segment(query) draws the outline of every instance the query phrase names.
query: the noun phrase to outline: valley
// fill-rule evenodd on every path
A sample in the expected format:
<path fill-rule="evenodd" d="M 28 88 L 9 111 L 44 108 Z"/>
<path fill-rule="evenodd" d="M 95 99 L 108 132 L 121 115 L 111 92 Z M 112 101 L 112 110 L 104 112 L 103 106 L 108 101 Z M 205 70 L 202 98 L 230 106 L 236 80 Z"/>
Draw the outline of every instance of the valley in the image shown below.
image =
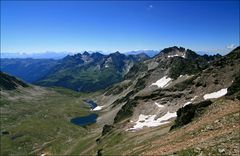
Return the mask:
<path fill-rule="evenodd" d="M 11 154 L 16 155 L 20 153 L 23 155 L 28 155 L 35 154 L 39 155 L 43 153 L 57 154 L 66 152 L 72 145 L 92 135 L 97 135 L 92 131 L 99 131 L 97 125 L 87 125 L 83 127 L 75 125 L 70 122 L 72 118 L 79 116 L 85 116 L 91 113 L 90 111 L 90 107 L 84 103 L 84 99 L 94 95 L 89 96 L 88 94 L 82 94 L 61 88 L 45 88 L 34 86 L 30 86 L 26 88 L 19 88 L 16 90 L 11 90 L 4 92 L 1 91 L 1 144 L 1 155 L 7 155 Z"/>
<path fill-rule="evenodd" d="M 80 1 L 76 0 L 46 1 L 1 0 L 1 7 L 0 90 L 0 156 L 240 156 L 240 27 L 240 0 L 199 0 L 195 1 L 153 0 Z"/>

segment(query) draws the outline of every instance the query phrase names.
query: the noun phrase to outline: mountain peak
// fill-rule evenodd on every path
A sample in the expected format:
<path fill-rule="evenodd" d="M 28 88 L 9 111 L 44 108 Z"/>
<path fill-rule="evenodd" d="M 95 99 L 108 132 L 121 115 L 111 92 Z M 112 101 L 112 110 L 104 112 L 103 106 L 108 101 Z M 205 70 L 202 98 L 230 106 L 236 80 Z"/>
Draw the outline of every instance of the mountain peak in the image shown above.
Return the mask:
<path fill-rule="evenodd" d="M 149 58 L 149 56 L 143 52 L 136 55 L 137 56 L 143 58 Z"/>
<path fill-rule="evenodd" d="M 97 52 L 95 52 L 91 54 L 91 56 L 96 62 L 96 60 L 100 60 L 106 55 L 102 55 L 104 54 Z"/>
<path fill-rule="evenodd" d="M 81 53 L 77 53 L 73 55 L 67 55 L 74 58 L 81 58 L 82 56 L 82 54 Z"/>
<path fill-rule="evenodd" d="M 181 47 L 174 46 L 172 47 L 166 48 L 161 51 L 160 52 L 157 56 L 161 56 L 169 58 L 175 57 L 176 56 L 185 58 L 186 56 L 186 52 L 185 48 Z"/>
<path fill-rule="evenodd" d="M 190 59 L 195 59 L 199 57 L 201 55 L 199 55 L 195 52 L 189 49 L 187 49 L 183 47 L 179 46 L 181 47 L 174 46 L 173 47 L 169 47 L 164 49 L 161 51 L 160 52 L 157 56 L 156 54 L 157 57 L 169 58 L 176 57 L 180 57 Z"/>
<path fill-rule="evenodd" d="M 118 51 L 115 52 L 110 54 L 109 56 L 112 57 L 120 57 L 123 58 L 127 56 L 123 54 Z"/>
<path fill-rule="evenodd" d="M 105 55 L 99 52 L 95 52 L 91 54 L 94 55 Z"/>
<path fill-rule="evenodd" d="M 83 51 L 85 52 L 81 55 L 85 55 L 89 56 L 90 55 L 87 51 Z"/>
<path fill-rule="evenodd" d="M 185 48 L 181 47 L 173 46 L 174 47 L 169 47 L 162 50 L 161 53 L 167 53 L 165 54 L 170 53 L 178 51 L 181 52 L 185 52 Z"/>
<path fill-rule="evenodd" d="M 118 51 L 115 52 L 111 54 L 115 55 L 120 55 L 122 54 Z"/>

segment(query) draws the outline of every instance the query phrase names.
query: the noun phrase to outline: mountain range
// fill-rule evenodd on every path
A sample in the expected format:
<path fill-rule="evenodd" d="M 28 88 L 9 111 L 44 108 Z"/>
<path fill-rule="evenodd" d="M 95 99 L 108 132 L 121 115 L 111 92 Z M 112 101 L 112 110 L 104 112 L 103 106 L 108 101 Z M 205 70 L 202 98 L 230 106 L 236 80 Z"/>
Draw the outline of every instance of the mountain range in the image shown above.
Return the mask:
<path fill-rule="evenodd" d="M 100 53 L 95 53 L 89 54 L 87 51 L 82 54 L 76 54 L 72 56 L 68 56 L 61 60 L 60 60 L 58 65 L 53 68 L 47 75 L 40 80 L 36 82 L 36 84 L 46 86 L 59 86 L 69 88 L 74 90 L 87 92 L 92 91 L 96 91 L 107 87 L 122 80 L 123 76 L 127 73 L 134 63 L 138 62 L 143 61 L 149 58 L 146 54 L 130 55 L 127 56 L 118 52 L 107 55 L 104 55 Z"/>
<path fill-rule="evenodd" d="M 159 53 L 159 50 L 137 50 L 133 51 L 125 52 L 124 54 L 130 55 L 134 55 L 142 53 L 144 53 L 150 57 L 154 57 L 155 55 Z"/>
<path fill-rule="evenodd" d="M 27 82 L 33 83 L 38 85 L 47 86 L 59 86 L 69 88 L 78 91 L 88 92 L 95 91 L 106 88 L 107 87 L 122 80 L 125 75 L 128 71 L 135 63 L 144 61 L 150 58 L 144 53 L 138 53 L 141 51 L 134 52 L 134 55 L 128 54 L 129 55 L 122 54 L 118 52 L 107 55 L 102 54 L 97 52 L 91 53 L 86 52 L 67 56 L 62 59 L 57 60 L 51 59 L 34 59 L 30 58 L 20 59 L 1 59 L 1 71 L 3 71 L 20 78 Z M 197 61 L 202 63 L 201 66 L 213 58 L 220 57 L 220 55 L 210 56 L 204 54 L 201 58 L 200 56 Z M 193 52 L 191 57 L 196 57 L 200 55 Z M 150 51 L 155 53 L 157 51 Z M 163 52 L 167 50 L 165 49 Z"/>
<path fill-rule="evenodd" d="M 84 52 L 83 54 L 79 53 L 74 55 L 69 55 L 60 60 L 48 59 L 33 59 L 29 58 L 25 59 L 1 59 L 1 70 L 15 76 L 19 77 L 27 82 L 34 83 L 39 85 L 48 86 L 60 86 L 72 89 L 79 91 L 94 91 L 105 88 L 112 84 L 120 81 L 125 73 L 129 70 L 134 63 L 145 60 L 149 58 L 146 54 L 142 53 L 135 55 L 125 55 L 118 52 L 108 55 L 104 55 L 98 52 L 92 53 Z"/>
<path fill-rule="evenodd" d="M 53 67 L 57 65 L 58 61 L 53 59 L 41 59 L 23 58 L 25 59 L 17 58 L 15 59 L 11 58 L 7 59 L 1 59 L 1 71 L 2 71 L 17 77 L 27 82 L 32 83 L 40 79 L 50 71 Z"/>
<path fill-rule="evenodd" d="M 48 52 L 38 53 L 17 53 L 1 52 L 1 58 L 5 59 L 6 58 L 10 59 L 11 58 L 15 58 L 13 59 L 19 58 L 23 59 L 27 58 L 38 59 L 54 59 L 58 60 L 63 58 L 67 56 L 68 55 L 73 55 L 78 53 L 76 52 L 56 52 L 46 51 Z M 125 55 L 136 55 L 142 53 L 144 53 L 150 57 L 152 57 L 158 53 L 160 51 L 154 50 L 138 50 L 134 51 L 124 52 Z M 108 55 L 109 51 L 108 53 L 99 51 L 99 53 L 101 53 L 107 55 Z M 87 51 L 90 53 L 94 53 L 97 51 Z"/>
<path fill-rule="evenodd" d="M 192 50 L 174 46 L 162 50 L 151 59 L 143 54 L 126 56 L 118 52 L 108 55 L 97 53 L 90 54 L 86 52 L 65 57 L 57 62 L 48 73 L 34 84 L 28 84 L 5 73 L 1 73 L 1 109 L 4 114 L 3 118 L 1 135 L 4 142 L 2 153 L 6 155 L 10 154 L 63 155 L 112 155 L 116 154 L 125 155 L 239 155 L 239 146 L 240 74 L 240 47 L 238 47 L 225 56 L 217 55 L 210 56 L 206 55 L 199 55 Z M 95 113 L 94 123 L 83 126 L 75 125 L 70 121 Z M 97 105 L 95 108 L 89 107 L 86 103 Z M 59 86 L 64 88 L 54 87 L 48 88 L 44 86 Z M 83 91 L 76 92 L 72 90 Z M 73 90 L 65 89 L 66 87 Z"/>
<path fill-rule="evenodd" d="M 2 52 L 1 54 L 1 58 L 16 58 L 14 59 L 18 58 L 25 59 L 25 58 L 40 59 L 61 59 L 68 55 L 73 54 L 69 52 L 53 52 L 47 51 L 49 52 L 39 53 L 12 53 Z"/>

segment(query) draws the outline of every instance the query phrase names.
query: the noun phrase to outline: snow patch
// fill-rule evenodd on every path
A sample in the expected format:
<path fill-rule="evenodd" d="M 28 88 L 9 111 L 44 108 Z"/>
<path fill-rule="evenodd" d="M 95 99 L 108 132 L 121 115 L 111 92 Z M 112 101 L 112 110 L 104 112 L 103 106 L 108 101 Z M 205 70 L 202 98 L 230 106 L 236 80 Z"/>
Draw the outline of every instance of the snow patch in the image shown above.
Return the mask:
<path fill-rule="evenodd" d="M 186 102 L 183 106 L 184 107 L 187 105 L 191 104 L 193 102 L 188 101 L 190 102 Z"/>
<path fill-rule="evenodd" d="M 170 113 L 172 112 L 167 112 L 165 115 L 157 119 L 157 121 L 162 122 L 170 119 L 174 117 L 177 117 L 177 113 L 176 112 Z"/>
<path fill-rule="evenodd" d="M 186 58 L 186 53 L 184 53 L 182 57 L 185 58 Z"/>
<path fill-rule="evenodd" d="M 187 75 L 180 75 L 179 78 L 183 77 L 188 78 L 192 77 L 193 76 L 195 75 L 189 75 L 185 74 Z"/>
<path fill-rule="evenodd" d="M 158 103 L 156 101 L 155 104 L 156 105 L 160 108 L 163 108 L 165 106 Z"/>
<path fill-rule="evenodd" d="M 193 100 L 194 101 L 198 96 L 194 96 L 190 101 L 185 103 L 183 106 L 184 107 L 187 105 L 191 104 Z"/>
<path fill-rule="evenodd" d="M 151 84 L 152 87 L 152 85 L 156 85 L 160 88 L 163 88 L 168 86 L 170 83 L 169 83 L 172 79 L 171 78 L 167 78 L 167 76 L 165 76 L 163 77 L 154 83 Z"/>
<path fill-rule="evenodd" d="M 175 112 L 173 113 L 167 112 L 165 115 L 157 119 L 155 119 L 156 115 L 146 115 L 140 114 L 138 121 L 134 122 L 137 123 L 131 128 L 127 129 L 127 131 L 138 130 L 143 128 L 144 127 L 154 127 L 159 126 L 170 122 L 166 120 L 168 120 L 172 118 L 177 116 L 177 113 Z"/>
<path fill-rule="evenodd" d="M 98 111 L 102 109 L 104 107 L 102 106 L 98 106 L 93 109 L 90 110 L 92 111 Z"/>
<path fill-rule="evenodd" d="M 218 91 L 212 93 L 206 94 L 202 97 L 206 100 L 207 99 L 219 98 L 227 94 L 227 88 L 223 88 L 225 89 L 222 89 Z"/>
<path fill-rule="evenodd" d="M 185 52 L 184 54 L 180 54 L 170 55 L 166 56 L 169 58 L 176 57 L 178 56 L 179 57 L 186 58 Z"/>
<path fill-rule="evenodd" d="M 190 100 L 193 101 L 199 96 L 195 96 Z"/>

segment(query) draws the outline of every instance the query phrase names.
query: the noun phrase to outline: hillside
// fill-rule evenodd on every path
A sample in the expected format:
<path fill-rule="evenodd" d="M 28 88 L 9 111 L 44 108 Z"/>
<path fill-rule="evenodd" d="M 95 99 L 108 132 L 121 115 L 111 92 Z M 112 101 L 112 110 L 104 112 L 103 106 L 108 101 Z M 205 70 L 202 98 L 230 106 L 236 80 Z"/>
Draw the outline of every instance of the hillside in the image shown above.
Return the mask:
<path fill-rule="evenodd" d="M 23 81 L 19 80 L 16 78 L 0 71 L 0 89 L 3 90 L 11 90 L 16 89 L 16 88 L 21 86 L 22 87 L 28 87 L 28 84 L 24 83 Z"/>
<path fill-rule="evenodd" d="M 122 154 L 172 154 L 177 152 L 184 153 L 197 154 L 198 152 L 192 151 L 198 143 L 196 140 L 209 133 L 200 133 L 197 139 L 198 135 L 192 135 L 186 138 L 187 133 L 182 134 L 182 126 L 188 124 L 193 133 L 199 133 L 197 128 L 192 127 L 192 121 L 199 120 L 204 120 L 204 114 L 208 112 L 216 115 L 215 119 L 221 121 L 223 116 L 232 121 L 221 123 L 224 125 L 219 131 L 220 140 L 214 140 L 215 135 L 206 140 L 203 139 L 202 153 L 209 153 L 219 152 L 217 148 L 206 148 L 206 146 L 216 143 L 222 144 L 222 140 L 226 138 L 225 134 L 229 134 L 236 127 L 239 120 L 239 99 L 239 90 L 238 92 L 240 70 L 239 66 L 240 62 L 239 52 L 239 47 L 235 49 L 226 56 L 200 56 L 190 50 L 176 47 L 170 47 L 162 51 L 154 58 L 135 65 L 125 77 L 125 81 L 118 84 L 106 91 L 105 94 L 96 99 L 100 103 L 104 104 L 105 110 L 101 110 L 106 113 L 102 115 L 98 122 L 103 125 L 113 125 L 111 129 L 100 138 L 103 144 L 98 145 L 102 154 L 113 154 L 114 149 L 121 151 L 127 151 Z M 236 142 L 228 142 L 224 148 L 225 152 L 232 152 L 236 154 L 236 149 L 239 153 Z M 123 143 L 126 144 L 118 148 L 112 144 L 113 139 L 119 135 L 117 144 Z M 177 133 L 183 144 L 174 143 L 177 139 L 170 135 Z M 203 125 L 208 128 L 212 121 L 207 119 Z M 232 135 L 233 139 L 240 139 L 235 130 Z M 168 135 L 170 140 L 165 141 L 166 144 L 159 142 Z M 231 100 L 225 99 L 217 100 L 227 94 Z M 229 124 L 233 124 L 233 129 L 223 129 Z M 184 142 L 188 142 L 191 137 L 194 142 L 184 145 Z M 226 112 L 224 115 L 215 111 L 220 110 Z M 170 127 L 174 131 L 168 134 Z M 230 147 L 229 151 L 226 151 L 226 147 Z M 233 117 L 227 115 L 234 115 L 234 119 Z M 175 124 L 173 122 L 176 117 Z M 234 107 L 228 110 L 228 108 Z M 150 141 L 150 144 L 146 143 Z"/>
<path fill-rule="evenodd" d="M 191 99 L 198 101 L 202 99 L 200 95 L 207 91 L 209 92 L 213 91 L 215 87 L 206 87 L 206 82 L 202 82 L 201 75 L 202 71 L 203 71 L 210 67 L 212 61 L 213 62 L 219 60 L 219 56 L 205 57 L 201 56 L 190 50 L 176 47 L 170 47 L 172 48 L 167 48 L 162 51 L 154 58 L 135 65 L 131 69 L 125 76 L 125 80 L 106 91 L 103 96 L 99 98 L 100 102 L 113 107 L 116 111 L 121 108 L 116 117 L 114 122 L 118 122 L 133 115 L 136 119 L 140 115 L 141 111 L 134 115 L 134 110 L 138 103 L 142 104 L 140 108 L 145 115 L 145 109 L 149 113 L 155 114 L 157 110 L 159 115 L 166 113 L 169 111 L 175 111 Z M 160 111 L 156 107 L 155 102 L 161 105 L 168 105 Z M 216 89 L 221 89 L 222 85 L 220 81 Z M 227 80 L 230 85 L 232 80 Z M 198 98 L 193 98 L 199 94 Z M 212 85 L 212 82 L 207 82 L 211 85 Z M 229 77 L 232 76 L 228 72 Z M 212 79 L 211 81 L 218 81 Z M 149 104 L 153 102 L 153 105 Z"/>
<path fill-rule="evenodd" d="M 52 59 L 33 59 L 29 58 L 15 59 L 6 59 L 8 58 L 2 59 L 1 57 L 1 71 L 5 72 L 9 74 L 19 78 L 27 82 L 31 83 L 36 81 L 44 76 L 56 65 L 57 65 L 57 61 Z"/>
<path fill-rule="evenodd" d="M 107 87 L 122 80 L 123 77 L 133 65 L 134 63 L 148 59 L 148 56 L 144 54 L 132 55 L 127 56 L 118 52 L 107 55 L 104 55 L 100 53 L 91 53 L 85 52 L 82 54 L 76 54 L 72 56 L 68 56 L 59 61 L 58 65 L 52 69 L 50 73 L 36 83 L 37 85 L 50 86 L 59 86 L 69 88 L 78 91 L 90 92 L 99 90 Z"/>
<path fill-rule="evenodd" d="M 3 73 L 0 74 L 1 90 L 0 106 L 1 116 L 1 128 L 0 135 L 1 139 L 0 154 L 4 156 L 11 155 L 40 155 L 46 151 L 56 154 L 63 154 L 73 147 L 72 145 L 81 141 L 91 140 L 96 135 L 90 131 L 98 131 L 98 128 L 95 124 L 83 127 L 75 125 L 70 122 L 71 118 L 78 116 L 83 116 L 91 113 L 89 106 L 84 103 L 84 100 L 91 98 L 94 94 L 89 95 L 75 92 L 62 88 L 47 88 L 26 84 L 12 76 Z"/>

